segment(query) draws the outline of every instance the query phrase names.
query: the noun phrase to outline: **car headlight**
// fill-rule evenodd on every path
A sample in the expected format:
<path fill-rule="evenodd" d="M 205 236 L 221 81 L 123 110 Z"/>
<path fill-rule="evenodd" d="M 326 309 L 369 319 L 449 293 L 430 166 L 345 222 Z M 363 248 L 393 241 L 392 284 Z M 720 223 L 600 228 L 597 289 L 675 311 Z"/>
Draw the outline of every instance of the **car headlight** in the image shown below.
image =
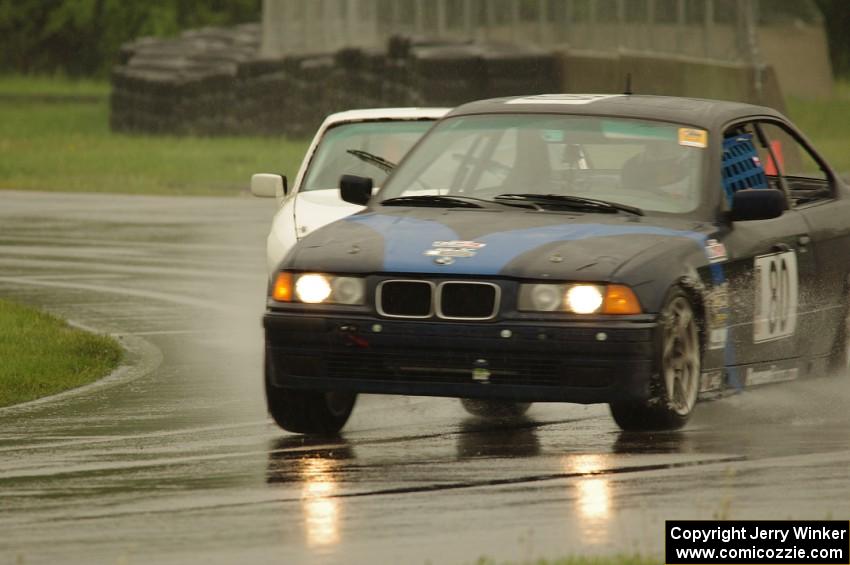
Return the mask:
<path fill-rule="evenodd" d="M 332 295 L 336 303 L 351 305 L 363 304 L 365 296 L 365 282 L 363 278 L 349 277 L 335 277 L 332 282 Z"/>
<path fill-rule="evenodd" d="M 529 288 L 529 296 L 531 308 L 522 308 L 522 292 L 520 302 L 521 304 L 520 309 L 529 309 L 543 311 L 556 311 L 562 308 L 563 296 L 563 291 L 560 285 L 542 284 L 537 285 L 523 285 Z"/>
<path fill-rule="evenodd" d="M 518 300 L 518 310 L 523 311 L 546 312 L 565 312 L 579 314 L 638 314 L 642 312 L 640 304 L 634 293 L 629 287 L 622 285 L 582 284 L 547 284 L 521 284 Z"/>
<path fill-rule="evenodd" d="M 330 282 L 326 276 L 318 274 L 307 274 L 297 277 L 295 284 L 295 295 L 301 302 L 313 304 L 323 303 L 331 296 L 332 290 Z"/>
<path fill-rule="evenodd" d="M 365 279 L 359 277 L 337 276 L 318 273 L 297 274 L 282 272 L 277 275 L 271 294 L 273 299 L 280 302 L 300 302 L 310 304 L 328 304 L 361 305 L 365 303 Z"/>
<path fill-rule="evenodd" d="M 594 285 L 574 285 L 567 289 L 565 295 L 565 299 L 567 310 L 580 314 L 590 314 L 598 312 L 604 301 L 603 289 Z"/>

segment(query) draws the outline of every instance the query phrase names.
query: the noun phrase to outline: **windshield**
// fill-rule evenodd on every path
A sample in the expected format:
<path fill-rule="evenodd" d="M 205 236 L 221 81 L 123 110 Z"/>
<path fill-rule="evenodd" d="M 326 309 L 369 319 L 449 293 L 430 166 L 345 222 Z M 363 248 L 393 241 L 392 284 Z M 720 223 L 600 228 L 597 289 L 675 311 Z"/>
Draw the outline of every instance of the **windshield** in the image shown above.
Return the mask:
<path fill-rule="evenodd" d="M 391 178 L 380 195 L 382 201 L 390 198 L 431 195 L 451 195 L 492 199 L 504 194 L 573 196 L 629 205 L 646 210 L 675 213 L 694 211 L 699 202 L 702 169 L 707 138 L 707 132 L 675 124 L 617 118 L 535 114 L 467 116 L 447 119 L 436 126 Z"/>
<path fill-rule="evenodd" d="M 380 187 L 387 175 L 387 168 L 381 165 L 382 160 L 396 165 L 401 159 L 419 139 L 433 124 L 433 120 L 399 120 L 395 121 L 375 121 L 344 124 L 333 127 L 326 132 L 320 142 L 309 165 L 304 181 L 300 190 L 304 191 L 328 189 L 338 189 L 341 175 L 349 174 L 373 178 L 375 186 Z M 369 156 L 374 156 L 379 159 L 373 159 Z"/>

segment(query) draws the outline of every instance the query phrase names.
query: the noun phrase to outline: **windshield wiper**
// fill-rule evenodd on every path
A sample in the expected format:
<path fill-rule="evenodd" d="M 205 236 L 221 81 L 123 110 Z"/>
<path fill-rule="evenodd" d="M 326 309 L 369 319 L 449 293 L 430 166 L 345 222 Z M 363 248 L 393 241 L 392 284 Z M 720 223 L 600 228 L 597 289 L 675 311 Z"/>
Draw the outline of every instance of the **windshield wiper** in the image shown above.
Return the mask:
<path fill-rule="evenodd" d="M 502 200 L 511 201 L 525 201 L 532 202 L 543 205 L 560 205 L 580 209 L 601 211 L 613 213 L 619 211 L 625 212 L 640 216 L 645 215 L 643 211 L 639 208 L 623 204 L 569 195 L 524 193 L 512 194 L 497 195 L 494 200 L 498 201 Z"/>
<path fill-rule="evenodd" d="M 389 174 L 395 169 L 396 164 L 377 155 L 365 151 L 354 149 L 348 149 L 346 152 L 361 160 L 377 167 Z"/>
<path fill-rule="evenodd" d="M 538 210 L 544 210 L 541 206 L 534 202 L 530 201 L 513 201 L 509 200 L 505 201 L 491 200 L 461 195 L 414 195 L 391 198 L 381 202 L 382 205 L 405 205 L 418 206 L 483 208 L 494 205 L 511 207 L 528 208 Z"/>
<path fill-rule="evenodd" d="M 485 208 L 485 204 L 493 204 L 493 202 L 487 200 L 471 197 L 452 195 L 416 195 L 414 196 L 404 196 L 386 199 L 380 202 L 381 205 L 394 206 L 414 206 L 437 207 Z"/>

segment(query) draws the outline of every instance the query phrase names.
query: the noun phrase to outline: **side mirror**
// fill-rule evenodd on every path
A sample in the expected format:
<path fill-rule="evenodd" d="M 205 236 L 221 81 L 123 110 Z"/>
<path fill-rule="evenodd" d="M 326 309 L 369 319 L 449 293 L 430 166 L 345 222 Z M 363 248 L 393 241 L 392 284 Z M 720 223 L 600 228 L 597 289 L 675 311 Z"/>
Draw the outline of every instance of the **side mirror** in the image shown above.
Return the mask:
<path fill-rule="evenodd" d="M 251 192 L 254 196 L 271 198 L 276 197 L 281 198 L 288 193 L 288 185 L 286 176 L 278 174 L 254 174 L 251 179 Z"/>
<path fill-rule="evenodd" d="M 372 195 L 373 183 L 373 179 L 368 177 L 363 177 L 352 175 L 343 175 L 340 179 L 340 195 L 343 200 L 350 203 L 363 206 L 367 205 Z"/>
<path fill-rule="evenodd" d="M 776 218 L 782 215 L 787 208 L 787 204 L 783 192 L 777 189 L 744 189 L 734 192 L 731 211 L 731 221 L 738 221 L 765 220 Z"/>

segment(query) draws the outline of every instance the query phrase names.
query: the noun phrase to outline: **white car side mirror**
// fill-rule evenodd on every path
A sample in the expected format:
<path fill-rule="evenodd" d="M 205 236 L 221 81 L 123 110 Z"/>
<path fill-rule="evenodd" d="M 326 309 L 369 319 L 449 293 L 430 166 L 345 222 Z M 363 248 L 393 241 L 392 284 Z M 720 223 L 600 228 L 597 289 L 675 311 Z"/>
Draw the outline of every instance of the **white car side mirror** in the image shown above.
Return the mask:
<path fill-rule="evenodd" d="M 251 179 L 251 192 L 254 196 L 272 198 L 276 197 L 281 198 L 286 195 L 288 189 L 287 184 L 287 180 L 284 175 L 276 174 L 254 174 Z"/>

